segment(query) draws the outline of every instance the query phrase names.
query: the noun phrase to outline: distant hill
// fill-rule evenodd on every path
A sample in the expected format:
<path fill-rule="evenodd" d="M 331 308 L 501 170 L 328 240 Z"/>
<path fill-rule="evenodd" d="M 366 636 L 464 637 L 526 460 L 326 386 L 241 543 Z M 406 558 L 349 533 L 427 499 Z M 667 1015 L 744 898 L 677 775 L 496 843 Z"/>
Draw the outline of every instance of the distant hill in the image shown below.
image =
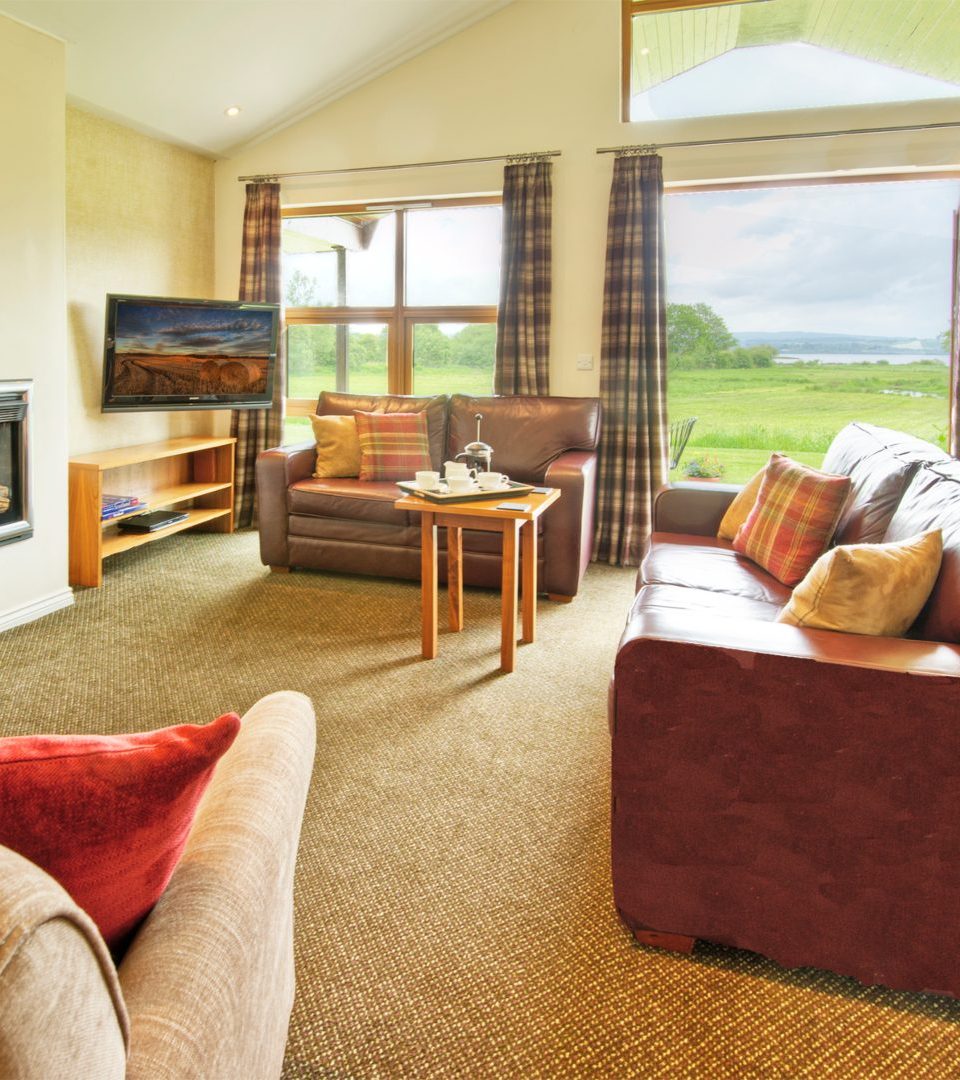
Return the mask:
<path fill-rule="evenodd" d="M 793 331 L 761 332 L 732 332 L 739 345 L 746 347 L 763 344 L 774 345 L 781 353 L 796 354 L 885 354 L 900 353 L 904 355 L 938 355 L 942 352 L 937 338 L 924 339 L 882 336 L 854 335 Z"/>

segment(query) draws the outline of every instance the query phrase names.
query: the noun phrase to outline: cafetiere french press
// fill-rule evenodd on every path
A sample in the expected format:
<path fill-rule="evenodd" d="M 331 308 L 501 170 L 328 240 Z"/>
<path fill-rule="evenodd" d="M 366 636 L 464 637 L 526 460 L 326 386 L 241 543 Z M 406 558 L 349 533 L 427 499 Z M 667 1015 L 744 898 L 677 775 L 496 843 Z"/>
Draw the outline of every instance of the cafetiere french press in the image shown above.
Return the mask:
<path fill-rule="evenodd" d="M 457 454 L 455 460 L 459 461 L 463 459 L 469 469 L 475 469 L 477 474 L 491 471 L 492 457 L 493 451 L 492 447 L 480 439 L 480 429 L 483 416 L 478 412 L 474 418 L 477 424 L 477 434 L 476 441 L 467 444 L 463 452 Z"/>

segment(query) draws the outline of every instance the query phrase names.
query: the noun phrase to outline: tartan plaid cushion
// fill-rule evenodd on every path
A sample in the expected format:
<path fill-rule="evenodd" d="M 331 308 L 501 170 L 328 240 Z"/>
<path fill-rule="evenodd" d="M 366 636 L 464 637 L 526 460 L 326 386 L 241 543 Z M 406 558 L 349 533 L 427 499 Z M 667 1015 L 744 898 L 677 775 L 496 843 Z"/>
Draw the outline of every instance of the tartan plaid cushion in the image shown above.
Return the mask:
<path fill-rule="evenodd" d="M 764 568 L 782 583 L 792 587 L 800 582 L 831 540 L 850 489 L 851 478 L 824 473 L 794 461 L 784 455 L 774 453 L 766 466 L 757 499 L 745 522 L 739 528 L 733 540 L 733 548 Z"/>
<path fill-rule="evenodd" d="M 361 453 L 359 480 L 411 480 L 417 471 L 431 469 L 426 412 L 402 413 L 379 413 L 354 410 Z"/>

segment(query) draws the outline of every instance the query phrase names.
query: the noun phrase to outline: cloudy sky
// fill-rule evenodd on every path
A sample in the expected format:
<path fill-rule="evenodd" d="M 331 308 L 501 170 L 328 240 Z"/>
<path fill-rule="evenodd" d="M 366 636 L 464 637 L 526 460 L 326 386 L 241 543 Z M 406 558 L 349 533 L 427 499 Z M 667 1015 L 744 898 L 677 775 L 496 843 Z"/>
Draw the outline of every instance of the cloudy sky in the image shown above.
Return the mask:
<path fill-rule="evenodd" d="M 141 302 L 134 300 L 118 303 L 115 333 L 116 350 L 120 353 L 136 355 L 195 355 L 250 356 L 271 354 L 273 312 L 266 310 L 240 310 L 226 305 L 222 308 L 171 302 Z"/>
<path fill-rule="evenodd" d="M 501 208 L 497 205 L 481 205 L 470 207 L 417 209 L 406 214 L 406 303 L 412 305 L 494 305 L 498 302 L 501 231 Z M 395 215 L 385 213 L 374 231 L 366 249 L 346 251 L 346 286 L 348 306 L 384 306 L 393 304 L 395 281 L 394 241 Z M 314 290 L 312 303 L 334 306 L 337 298 L 337 255 L 331 251 L 312 253 L 303 249 L 303 237 L 295 234 L 309 230 L 314 237 L 325 238 L 323 217 L 286 220 L 284 257 L 285 291 L 295 270 L 312 280 Z"/>
<path fill-rule="evenodd" d="M 960 181 L 918 181 L 906 183 L 845 184 L 696 194 L 670 193 L 666 199 L 667 296 L 669 302 L 708 304 L 722 316 L 732 331 L 796 331 L 884 335 L 908 338 L 936 337 L 949 326 L 952 212 L 960 203 Z"/>

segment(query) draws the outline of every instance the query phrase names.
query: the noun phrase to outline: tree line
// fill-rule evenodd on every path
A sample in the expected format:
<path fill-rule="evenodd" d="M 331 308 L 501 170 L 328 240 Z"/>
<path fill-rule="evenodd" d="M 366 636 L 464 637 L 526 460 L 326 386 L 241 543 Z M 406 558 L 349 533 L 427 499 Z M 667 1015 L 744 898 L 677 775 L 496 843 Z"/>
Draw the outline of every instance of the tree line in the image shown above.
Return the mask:
<path fill-rule="evenodd" d="M 496 334 L 496 324 L 468 324 L 453 335 L 446 334 L 435 324 L 416 324 L 414 342 L 414 363 L 421 368 L 465 367 L 488 368 L 493 362 Z M 288 339 L 288 370 L 291 375 L 311 375 L 322 370 L 336 368 L 336 326 L 329 324 L 300 324 L 292 326 Z M 347 344 L 348 363 L 351 369 L 386 366 L 388 329 L 385 325 L 377 331 L 365 332 L 350 328 Z"/>
<path fill-rule="evenodd" d="M 722 368 L 750 368 L 771 367 L 778 350 L 774 345 L 739 346 L 720 315 L 706 303 L 688 304 L 668 303 L 666 308 L 668 367 L 674 370 Z M 453 335 L 444 334 L 436 324 L 418 324 L 415 331 L 415 363 L 424 367 L 488 367 L 492 363 L 497 330 L 493 324 L 470 324 Z M 320 369 L 336 366 L 335 326 L 314 324 L 290 336 L 288 362 L 290 374 L 311 374 Z M 379 332 L 364 333 L 352 329 L 349 335 L 348 354 L 351 367 L 384 365 L 387 353 L 387 330 L 384 326 Z M 288 306 L 333 306 L 319 301 L 315 281 L 296 268 L 286 281 L 285 301 Z"/>
<path fill-rule="evenodd" d="M 666 311 L 668 368 L 674 370 L 772 367 L 778 351 L 774 345 L 739 346 L 720 315 L 705 303 L 689 304 L 668 303 Z"/>

